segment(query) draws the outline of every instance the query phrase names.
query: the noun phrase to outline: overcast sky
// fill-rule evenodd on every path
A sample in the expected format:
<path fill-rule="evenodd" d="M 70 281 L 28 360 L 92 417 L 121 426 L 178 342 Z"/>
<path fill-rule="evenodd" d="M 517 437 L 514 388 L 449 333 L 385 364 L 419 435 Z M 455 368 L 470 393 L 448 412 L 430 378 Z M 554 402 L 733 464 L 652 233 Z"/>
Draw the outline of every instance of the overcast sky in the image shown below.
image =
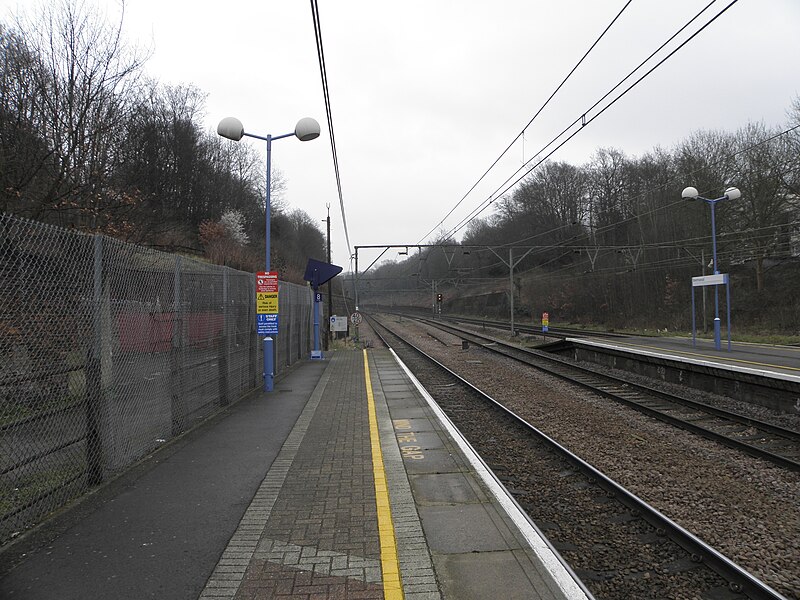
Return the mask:
<path fill-rule="evenodd" d="M 625 3 L 621 0 L 486 0 L 381 2 L 361 0 L 318 0 L 346 216 L 351 245 L 414 244 L 438 224 L 525 125 Z M 324 126 L 321 138 L 304 144 L 292 137 L 273 143 L 273 163 L 287 179 L 286 202 L 323 221 L 331 204 L 333 263 L 350 268 L 329 143 L 310 3 L 298 0 L 228 0 L 221 2 L 126 0 L 125 29 L 130 42 L 153 48 L 146 72 L 167 84 L 194 84 L 208 94 L 205 121 L 210 130 L 225 116 L 237 116 L 251 133 L 278 135 L 292 131 L 299 118 L 312 115 Z M 792 100 L 800 94 L 800 3 L 796 0 L 742 0 L 555 154 L 552 159 L 584 164 L 598 147 L 614 147 L 636 157 L 659 145 L 668 148 L 698 129 L 734 130 L 750 121 L 783 126 Z M 449 230 L 555 135 L 575 119 L 709 1 L 705 0 L 634 0 L 608 34 L 501 163 L 442 226 Z M 119 0 L 85 0 L 102 4 L 113 19 Z M 23 1 L 0 0 L 4 16 Z M 728 4 L 728 0 L 714 3 L 701 24 Z M 359 251 L 361 269 L 378 253 Z M 262 141 L 245 139 L 241 142 L 265 147 Z"/>

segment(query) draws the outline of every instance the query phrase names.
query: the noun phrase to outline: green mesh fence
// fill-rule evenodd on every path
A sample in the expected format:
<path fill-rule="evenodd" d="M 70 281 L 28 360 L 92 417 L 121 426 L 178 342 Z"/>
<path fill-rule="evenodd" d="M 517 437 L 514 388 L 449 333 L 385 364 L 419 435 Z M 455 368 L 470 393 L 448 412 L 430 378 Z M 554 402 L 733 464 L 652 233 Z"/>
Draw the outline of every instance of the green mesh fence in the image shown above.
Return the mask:
<path fill-rule="evenodd" d="M 0 544 L 41 521 L 43 517 L 149 453 L 262 383 L 263 359 L 260 340 L 255 331 L 255 280 L 252 274 L 128 244 L 99 235 L 87 235 L 0 214 Z M 310 288 L 282 282 L 279 290 L 280 330 L 276 340 L 276 376 L 297 360 L 309 357 L 311 351 L 313 298 Z"/>

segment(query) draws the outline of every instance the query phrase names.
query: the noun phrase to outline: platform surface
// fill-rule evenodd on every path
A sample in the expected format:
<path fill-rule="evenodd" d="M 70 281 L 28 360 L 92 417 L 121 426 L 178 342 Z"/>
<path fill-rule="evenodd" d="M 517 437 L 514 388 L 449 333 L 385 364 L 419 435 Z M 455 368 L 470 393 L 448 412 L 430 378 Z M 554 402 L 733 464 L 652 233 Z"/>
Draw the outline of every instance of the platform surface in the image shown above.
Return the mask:
<path fill-rule="evenodd" d="M 308 361 L 275 385 L 275 391 L 244 400 L 37 530 L 0 553 L 0 597 L 13 598 L 75 598 L 408 598 L 414 600 L 500 598 L 555 599 L 586 597 L 569 573 L 509 508 L 458 438 L 389 349 L 345 350 L 330 353 L 325 360 Z"/>
<path fill-rule="evenodd" d="M 713 340 L 697 338 L 693 343 L 692 337 L 661 337 L 617 336 L 605 338 L 599 336 L 590 338 L 566 338 L 570 341 L 590 345 L 597 345 L 645 354 L 664 355 L 674 359 L 716 366 L 733 370 L 749 372 L 762 377 L 775 377 L 787 380 L 800 382 L 800 347 L 739 342 L 733 341 L 729 352 L 726 338 L 721 340 L 721 350 L 716 350 Z"/>

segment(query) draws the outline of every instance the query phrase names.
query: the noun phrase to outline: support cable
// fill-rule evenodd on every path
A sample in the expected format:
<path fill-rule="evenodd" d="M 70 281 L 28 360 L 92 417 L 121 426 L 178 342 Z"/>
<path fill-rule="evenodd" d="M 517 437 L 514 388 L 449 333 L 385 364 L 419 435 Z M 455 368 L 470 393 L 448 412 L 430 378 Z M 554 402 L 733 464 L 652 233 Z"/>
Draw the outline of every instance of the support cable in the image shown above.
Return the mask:
<path fill-rule="evenodd" d="M 450 237 L 459 231 L 514 186 L 532 171 L 539 166 L 574 137 L 588 125 L 601 115 L 664 63 L 696 37 L 735 4 L 739 0 L 733 0 L 690 36 L 620 93 L 596 114 L 587 119 L 587 114 L 592 111 L 638 71 L 669 43 L 707 10 L 717 0 L 712 0 L 693 17 L 612 88 L 557 135 L 528 161 L 510 176 L 488 197 L 447 233 L 445 237 Z M 581 126 L 573 132 L 512 182 L 507 185 L 520 171 L 524 169 L 540 155 L 554 144 L 579 122 Z"/>
<path fill-rule="evenodd" d="M 457 208 L 507 153 L 520 137 L 524 137 L 524 132 L 528 128 L 544 109 L 591 52 L 627 8 L 631 4 L 632 0 L 628 0 L 619 12 L 592 44 L 582 57 L 569 72 L 544 103 L 517 135 L 471 187 L 448 213 L 443 217 L 439 223 L 435 226 L 416 243 L 420 243 L 438 228 Z"/>
<path fill-rule="evenodd" d="M 349 238 L 341 182 L 337 151 L 336 147 L 326 66 L 321 31 L 321 25 L 318 7 L 317 0 L 311 0 L 312 17 L 314 26 L 316 44 L 322 84 L 331 149 L 333 163 L 342 218 L 343 227 L 347 246 L 349 254 L 353 254 Z"/>

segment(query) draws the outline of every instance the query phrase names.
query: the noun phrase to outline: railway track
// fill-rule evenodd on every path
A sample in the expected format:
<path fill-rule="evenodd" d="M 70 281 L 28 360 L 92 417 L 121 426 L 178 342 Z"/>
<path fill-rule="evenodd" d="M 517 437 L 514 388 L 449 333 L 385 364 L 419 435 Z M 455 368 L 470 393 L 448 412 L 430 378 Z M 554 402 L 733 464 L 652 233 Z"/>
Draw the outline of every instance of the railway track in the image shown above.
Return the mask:
<path fill-rule="evenodd" d="M 586 367 L 577 365 L 565 359 L 540 351 L 509 344 L 498 339 L 434 320 L 422 319 L 429 325 L 448 332 L 465 340 L 581 386 L 632 408 L 647 415 L 715 441 L 729 447 L 800 473 L 800 433 L 647 386 Z"/>
<path fill-rule="evenodd" d="M 547 332 L 543 334 L 541 326 L 515 323 L 514 328 L 515 333 L 520 333 L 563 339 L 570 337 L 591 337 L 614 338 L 631 337 L 628 335 L 607 331 L 597 331 L 584 329 L 563 327 L 549 327 Z M 503 330 L 510 331 L 510 321 L 455 316 L 441 315 L 436 318 L 438 322 L 447 321 L 457 323 L 464 323 Z M 412 313 L 391 312 L 405 317 L 429 320 L 425 315 Z"/>
<path fill-rule="evenodd" d="M 784 598 L 780 594 L 582 460 L 382 324 L 372 320 L 373 327 L 415 374 L 511 493 L 598 598 L 712 598 L 721 600 L 739 598 Z"/>

